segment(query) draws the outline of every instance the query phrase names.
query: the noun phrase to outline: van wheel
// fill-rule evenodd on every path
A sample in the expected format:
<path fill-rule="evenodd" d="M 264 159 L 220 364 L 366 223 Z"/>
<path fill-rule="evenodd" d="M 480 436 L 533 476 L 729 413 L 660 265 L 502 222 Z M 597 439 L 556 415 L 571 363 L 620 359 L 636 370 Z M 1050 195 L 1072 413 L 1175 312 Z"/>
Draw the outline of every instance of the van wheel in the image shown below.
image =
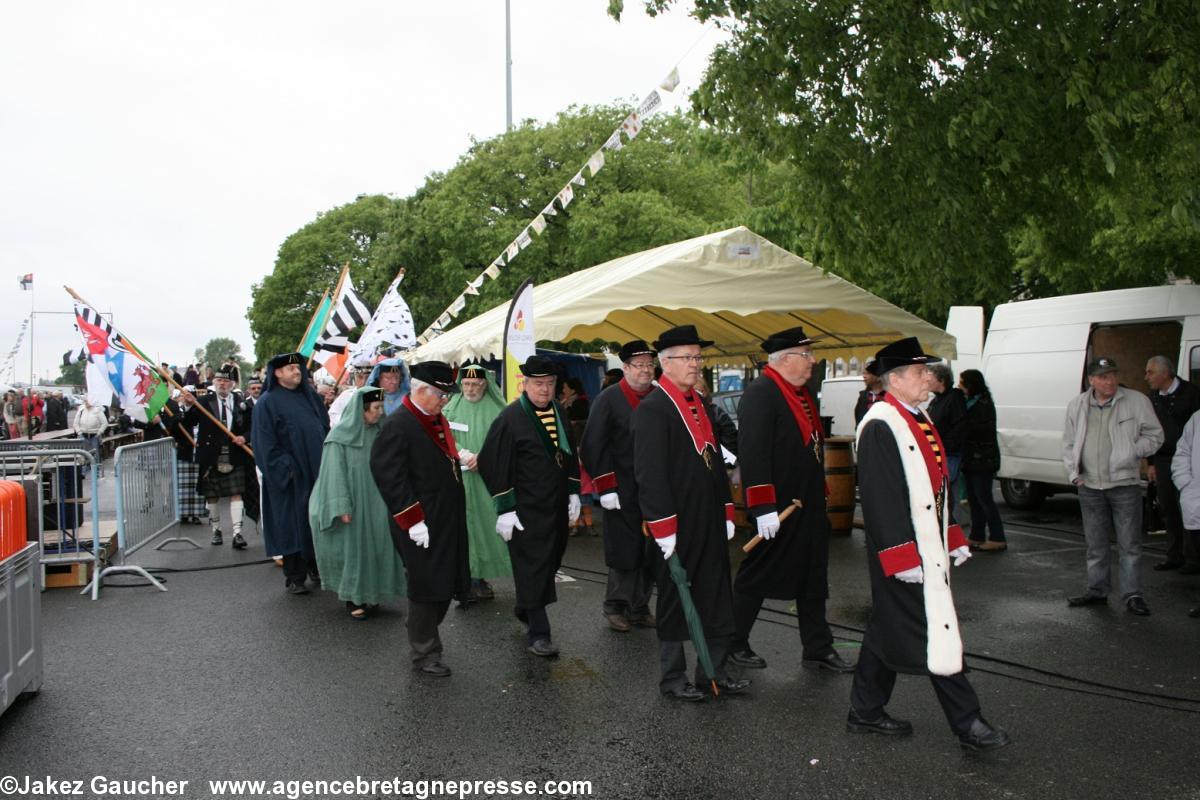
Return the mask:
<path fill-rule="evenodd" d="M 1037 482 L 1019 479 L 1000 479 L 1000 487 L 1005 503 L 1011 508 L 1022 510 L 1030 510 L 1038 507 L 1046 495 L 1044 489 Z"/>

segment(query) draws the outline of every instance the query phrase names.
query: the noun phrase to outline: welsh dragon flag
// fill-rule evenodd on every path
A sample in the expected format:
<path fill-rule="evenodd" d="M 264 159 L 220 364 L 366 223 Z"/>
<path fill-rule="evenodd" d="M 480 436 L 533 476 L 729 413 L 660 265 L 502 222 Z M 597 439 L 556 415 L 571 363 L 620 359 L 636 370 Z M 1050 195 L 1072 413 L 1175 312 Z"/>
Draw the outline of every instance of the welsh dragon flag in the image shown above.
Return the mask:
<path fill-rule="evenodd" d="M 149 422 L 160 413 L 170 394 L 169 388 L 142 353 L 98 313 L 87 305 L 75 303 L 76 324 L 83 339 L 83 354 L 87 357 L 89 366 L 86 371 L 89 396 L 115 394 L 126 414 L 135 421 Z M 100 386 L 92 386 L 97 381 L 103 382 Z"/>

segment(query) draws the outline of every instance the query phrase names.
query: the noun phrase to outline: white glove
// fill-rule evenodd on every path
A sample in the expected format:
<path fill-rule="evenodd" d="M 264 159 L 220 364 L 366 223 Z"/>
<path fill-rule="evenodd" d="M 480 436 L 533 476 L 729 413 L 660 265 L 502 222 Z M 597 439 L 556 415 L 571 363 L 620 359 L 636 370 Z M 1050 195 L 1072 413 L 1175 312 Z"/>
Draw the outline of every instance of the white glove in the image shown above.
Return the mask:
<path fill-rule="evenodd" d="M 956 567 L 960 566 L 973 556 L 966 544 L 951 551 L 950 555 L 954 560 L 952 565 Z"/>
<path fill-rule="evenodd" d="M 773 511 L 757 517 L 757 533 L 764 540 L 769 540 L 773 538 L 779 530 L 781 525 L 779 517 L 777 512 Z"/>
<path fill-rule="evenodd" d="M 569 522 L 572 526 L 578 521 L 581 511 L 581 500 L 579 494 L 570 494 L 568 501 L 568 510 Z"/>
<path fill-rule="evenodd" d="M 424 522 L 419 522 L 408 529 L 408 534 L 410 539 L 419 546 L 425 548 L 429 548 L 429 532 L 427 526 Z"/>
<path fill-rule="evenodd" d="M 506 543 L 511 541 L 514 529 L 524 530 L 523 526 L 520 521 L 515 511 L 510 511 L 499 515 L 496 525 L 496 531 Z"/>
<path fill-rule="evenodd" d="M 458 452 L 458 456 L 463 468 L 469 471 L 471 471 L 475 469 L 477 465 L 477 455 L 471 451 L 464 449 L 460 449 Z"/>
<path fill-rule="evenodd" d="M 600 500 L 601 506 L 606 510 L 620 510 L 621 508 L 618 494 L 615 492 L 609 492 L 601 495 Z"/>
<path fill-rule="evenodd" d="M 912 568 L 898 572 L 893 575 L 896 579 L 906 583 L 912 583 L 919 584 L 923 583 L 923 569 L 920 565 Z"/>
<path fill-rule="evenodd" d="M 735 527 L 733 521 L 726 521 L 727 541 L 732 540 L 735 534 Z"/>
<path fill-rule="evenodd" d="M 672 534 L 662 538 L 656 538 L 655 541 L 662 551 L 664 559 L 669 559 L 674 552 L 677 538 L 677 534 Z"/>

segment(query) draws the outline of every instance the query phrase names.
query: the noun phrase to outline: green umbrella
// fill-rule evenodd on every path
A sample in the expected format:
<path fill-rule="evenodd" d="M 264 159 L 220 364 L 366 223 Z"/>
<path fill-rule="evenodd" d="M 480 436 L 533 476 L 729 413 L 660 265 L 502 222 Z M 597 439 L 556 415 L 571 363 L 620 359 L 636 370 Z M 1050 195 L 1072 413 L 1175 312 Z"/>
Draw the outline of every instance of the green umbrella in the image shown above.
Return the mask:
<path fill-rule="evenodd" d="M 677 588 L 686 621 L 699 662 L 711 681 L 713 696 L 719 696 L 716 680 L 716 672 L 704 633 L 703 623 L 697 611 L 690 591 L 688 578 L 677 554 L 672 553 L 667 563 L 671 577 Z"/>

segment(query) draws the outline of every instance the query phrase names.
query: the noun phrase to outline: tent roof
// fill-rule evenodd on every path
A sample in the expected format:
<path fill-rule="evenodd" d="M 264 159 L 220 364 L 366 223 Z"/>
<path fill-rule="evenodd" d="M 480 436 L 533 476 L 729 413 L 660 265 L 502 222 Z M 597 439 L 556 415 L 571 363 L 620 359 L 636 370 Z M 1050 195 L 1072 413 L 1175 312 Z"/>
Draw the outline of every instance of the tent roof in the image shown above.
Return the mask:
<path fill-rule="evenodd" d="M 764 357 L 759 344 L 772 332 L 801 324 L 816 341 L 813 347 L 820 358 L 870 358 L 881 346 L 904 336 L 918 336 L 926 350 L 948 359 L 956 356 L 954 338 L 946 332 L 848 282 L 829 274 L 742 226 L 628 255 L 534 287 L 534 324 L 538 341 L 604 340 L 617 343 L 640 338 L 652 343 L 666 328 L 693 323 L 703 337 L 716 343 L 704 351 L 710 364 L 739 363 Z M 441 360 L 455 365 L 474 359 L 500 358 L 508 301 L 464 322 L 405 355 L 410 361 Z"/>

